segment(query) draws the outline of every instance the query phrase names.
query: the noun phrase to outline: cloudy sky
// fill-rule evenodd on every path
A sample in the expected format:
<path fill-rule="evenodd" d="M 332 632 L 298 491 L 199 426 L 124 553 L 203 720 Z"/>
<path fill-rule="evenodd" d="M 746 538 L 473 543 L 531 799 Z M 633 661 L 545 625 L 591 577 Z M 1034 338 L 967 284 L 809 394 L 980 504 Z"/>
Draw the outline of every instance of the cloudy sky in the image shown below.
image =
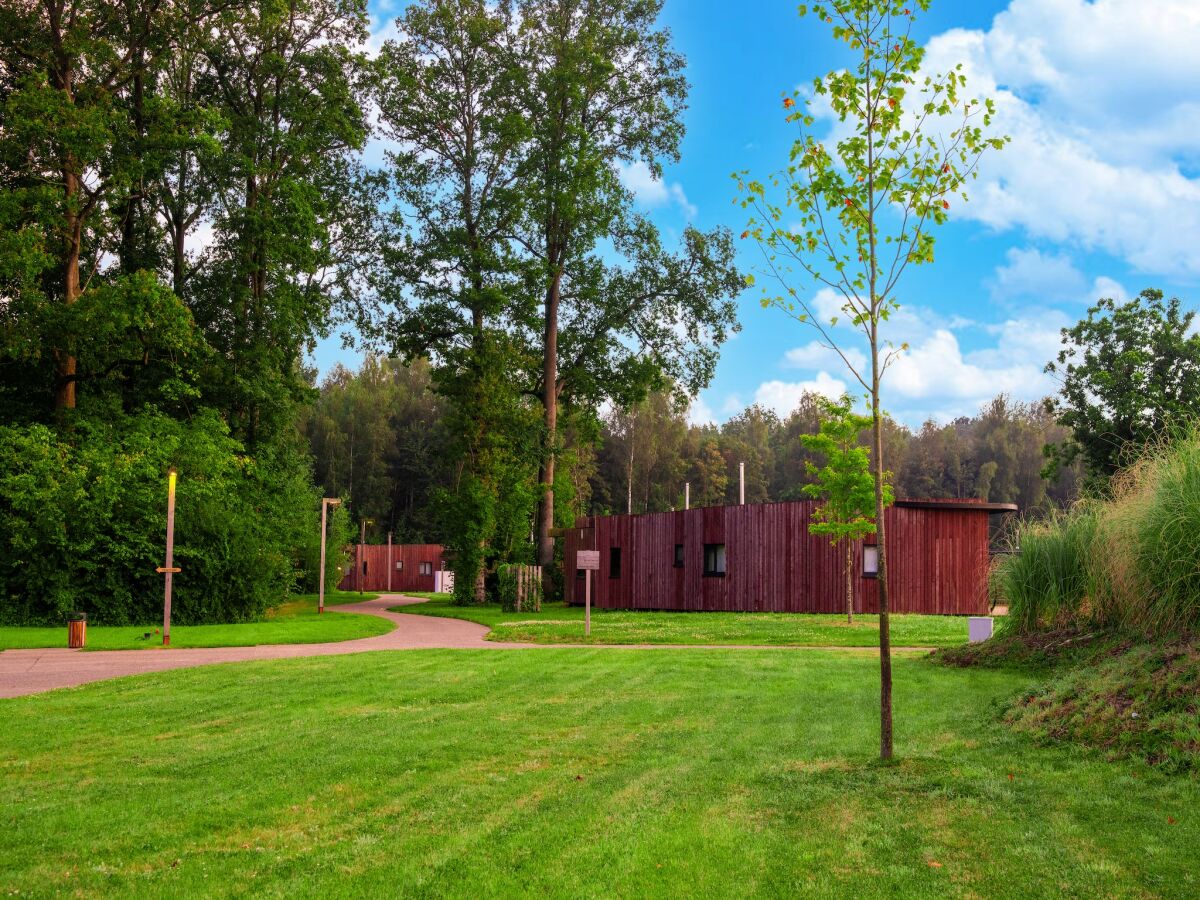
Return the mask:
<path fill-rule="evenodd" d="M 970 95 L 995 98 L 997 130 L 1013 138 L 1006 150 L 986 158 L 967 204 L 955 203 L 951 223 L 938 231 L 937 263 L 908 271 L 898 293 L 903 312 L 889 323 L 892 339 L 912 349 L 887 374 L 883 394 L 888 411 L 909 424 L 975 412 L 983 401 L 1004 390 L 1019 399 L 1035 399 L 1055 390 L 1043 368 L 1059 344 L 1059 329 L 1080 319 L 1088 303 L 1102 296 L 1126 297 L 1152 285 L 1197 306 L 1200 296 L 1200 3 L 1194 0 L 940 0 L 919 22 L 917 38 L 928 46 L 927 66 L 939 70 L 963 62 Z M 785 122 L 780 97 L 846 61 L 819 22 L 797 18 L 792 0 L 666 0 L 664 17 L 687 61 L 691 91 L 681 160 L 655 182 L 641 166 L 625 170 L 626 183 L 669 238 L 690 222 L 704 229 L 724 224 L 740 234 L 746 213 L 735 205 L 731 171 L 746 169 L 762 177 L 785 164 L 794 133 Z M 835 394 L 851 384 L 841 362 L 814 341 L 815 334 L 777 312 L 759 307 L 759 290 L 747 290 L 739 301 L 743 331 L 725 346 L 715 380 L 693 405 L 692 419 L 721 421 L 756 400 L 785 414 L 805 388 Z M 376 0 L 372 7 L 374 29 L 386 29 L 401 0 Z M 328 341 L 315 357 L 322 368 L 352 356 Z M 820 308 L 832 302 L 813 287 L 809 298 Z M 755 249 L 746 245 L 742 264 L 753 270 Z"/>

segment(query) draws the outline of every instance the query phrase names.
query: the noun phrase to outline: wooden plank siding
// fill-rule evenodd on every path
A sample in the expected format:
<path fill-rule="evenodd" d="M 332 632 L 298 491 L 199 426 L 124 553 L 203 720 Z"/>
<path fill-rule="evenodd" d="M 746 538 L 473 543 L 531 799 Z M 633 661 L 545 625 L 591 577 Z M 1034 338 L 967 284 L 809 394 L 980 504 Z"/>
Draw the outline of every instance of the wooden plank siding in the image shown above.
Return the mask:
<path fill-rule="evenodd" d="M 845 581 L 841 554 L 825 537 L 808 534 L 815 501 L 698 508 L 688 511 L 581 519 L 564 538 L 565 586 L 567 602 L 583 603 L 583 579 L 573 565 L 577 549 L 600 550 L 600 572 L 594 573 L 593 602 L 599 608 L 679 610 L 805 612 L 839 613 L 845 610 Z M 902 500 L 886 511 L 890 597 L 892 611 L 943 614 L 986 614 L 988 606 L 987 594 L 989 515 L 1014 511 L 1010 505 L 965 501 L 946 502 Z M 853 583 L 855 612 L 878 611 L 878 585 L 876 579 L 862 577 L 862 544 L 854 546 Z M 725 544 L 726 570 L 724 577 L 704 576 L 704 544 Z M 621 549 L 620 577 L 610 577 L 611 549 Z M 675 567 L 675 544 L 683 544 L 684 566 Z"/>
<path fill-rule="evenodd" d="M 430 592 L 434 590 L 435 579 L 433 573 L 444 566 L 444 550 L 441 544 L 393 544 L 391 548 L 392 571 L 391 590 L 395 592 L 411 591 Z M 362 590 L 372 592 L 388 590 L 388 545 L 354 545 L 348 569 L 338 586 L 339 590 Z M 366 564 L 366 572 L 361 579 L 361 589 L 358 575 L 361 571 L 359 549 L 363 552 L 361 558 Z M 420 566 L 422 562 L 430 564 L 430 575 L 420 575 Z M 400 570 L 395 569 L 396 562 L 403 562 Z"/>

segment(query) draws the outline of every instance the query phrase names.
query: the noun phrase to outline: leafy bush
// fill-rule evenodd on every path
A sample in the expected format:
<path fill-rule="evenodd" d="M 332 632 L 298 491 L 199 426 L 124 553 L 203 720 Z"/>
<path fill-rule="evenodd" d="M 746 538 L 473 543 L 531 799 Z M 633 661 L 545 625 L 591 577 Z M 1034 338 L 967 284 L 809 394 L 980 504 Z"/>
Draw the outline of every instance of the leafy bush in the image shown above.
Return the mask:
<path fill-rule="evenodd" d="M 176 511 L 176 563 L 183 571 L 174 579 L 173 620 L 181 624 L 236 621 L 260 617 L 266 608 L 284 600 L 296 581 L 303 543 L 318 531 L 313 524 L 316 499 L 299 456 L 281 452 L 248 459 L 215 412 L 202 412 L 183 422 L 148 407 L 132 415 L 109 409 L 102 415 L 77 415 L 61 434 L 43 425 L 0 426 L 0 622 L 15 624 L 60 624 L 70 610 L 85 610 L 93 622 L 105 624 L 149 623 L 161 618 L 163 580 L 154 570 L 164 559 L 168 467 L 175 465 L 179 472 Z"/>
<path fill-rule="evenodd" d="M 523 603 L 519 596 L 519 585 L 521 570 L 530 567 L 504 564 L 498 567 L 496 594 L 502 609 L 510 612 L 522 609 L 529 611 L 540 611 L 543 599 L 543 584 L 540 572 L 532 581 Z"/>

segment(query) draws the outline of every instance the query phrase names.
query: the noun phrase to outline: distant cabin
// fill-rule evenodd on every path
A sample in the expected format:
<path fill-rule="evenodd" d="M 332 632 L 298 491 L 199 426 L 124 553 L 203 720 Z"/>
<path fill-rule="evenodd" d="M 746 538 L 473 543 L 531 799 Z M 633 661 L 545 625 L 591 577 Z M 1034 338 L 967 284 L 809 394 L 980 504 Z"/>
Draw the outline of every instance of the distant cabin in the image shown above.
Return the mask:
<path fill-rule="evenodd" d="M 375 592 L 394 591 L 432 592 L 439 588 L 437 574 L 446 569 L 446 552 L 441 544 L 395 544 L 391 545 L 355 544 L 351 551 L 349 564 L 338 586 L 338 590 Z"/>
<path fill-rule="evenodd" d="M 564 538 L 565 598 L 576 605 L 584 602 L 584 572 L 575 565 L 578 550 L 599 550 L 600 570 L 592 572 L 592 601 L 597 607 L 613 609 L 843 613 L 847 607 L 842 555 L 825 536 L 808 533 L 817 501 L 799 501 L 761 504 L 706 507 L 676 512 L 580 518 Z M 1016 511 L 1016 505 L 967 500 L 904 500 L 898 500 L 885 513 L 890 611 L 935 614 L 987 614 L 988 607 L 989 535 L 998 518 Z M 872 537 L 855 545 L 852 578 L 855 612 L 878 612 L 877 550 Z"/>

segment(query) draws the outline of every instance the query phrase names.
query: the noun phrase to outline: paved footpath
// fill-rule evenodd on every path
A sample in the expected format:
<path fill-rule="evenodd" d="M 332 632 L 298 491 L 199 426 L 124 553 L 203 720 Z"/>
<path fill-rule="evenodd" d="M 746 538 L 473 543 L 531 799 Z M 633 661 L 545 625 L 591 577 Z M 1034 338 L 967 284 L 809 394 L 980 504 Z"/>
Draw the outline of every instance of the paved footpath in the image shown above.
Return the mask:
<path fill-rule="evenodd" d="M 485 641 L 488 627 L 457 619 L 388 612 L 387 608 L 425 601 L 393 594 L 356 604 L 344 604 L 327 608 L 335 611 L 375 615 L 395 622 L 397 627 L 386 634 L 361 639 L 327 643 L 289 644 L 215 648 L 173 648 L 97 651 L 72 650 L 67 648 L 17 649 L 0 652 L 0 698 L 20 696 L 122 676 L 219 663 L 350 654 L 370 651 L 444 648 L 459 649 L 520 647 Z"/>
<path fill-rule="evenodd" d="M 386 593 L 374 600 L 330 607 L 334 611 L 378 616 L 396 623 L 397 627 L 387 634 L 367 638 L 328 643 L 263 645 L 217 648 L 175 648 L 93 651 L 58 648 L 4 650 L 0 654 L 0 698 L 21 696 L 118 677 L 220 663 L 340 655 L 383 650 L 441 649 L 483 649 L 494 650 L 577 647 L 635 650 L 640 649 L 837 650 L 875 653 L 874 648 L 804 647 L 769 645 L 677 645 L 533 644 L 486 641 L 489 627 L 459 619 L 389 612 L 388 608 L 426 602 L 422 599 Z M 894 651 L 927 651 L 932 648 L 898 648 Z"/>

